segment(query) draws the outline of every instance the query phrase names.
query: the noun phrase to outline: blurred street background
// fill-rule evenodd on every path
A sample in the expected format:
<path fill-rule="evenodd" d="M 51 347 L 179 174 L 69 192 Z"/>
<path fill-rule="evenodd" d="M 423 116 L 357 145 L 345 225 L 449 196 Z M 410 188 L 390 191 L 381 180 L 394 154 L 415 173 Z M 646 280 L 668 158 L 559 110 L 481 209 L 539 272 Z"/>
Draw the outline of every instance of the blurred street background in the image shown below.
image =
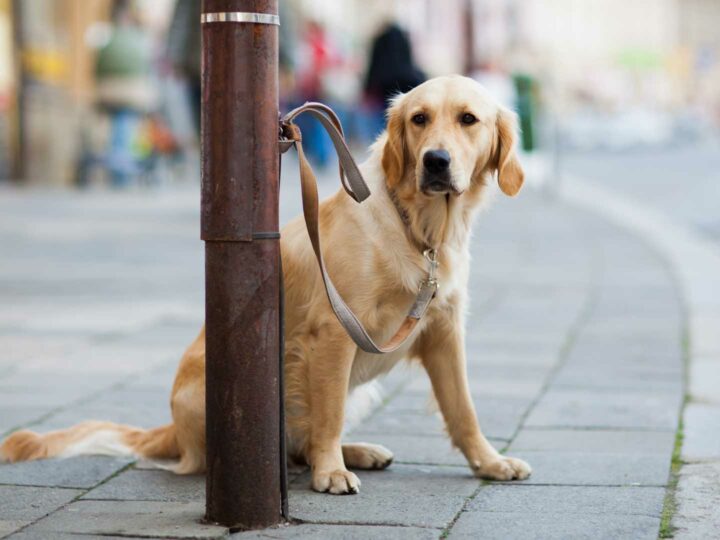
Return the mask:
<path fill-rule="evenodd" d="M 330 103 L 339 113 L 356 147 L 363 148 L 383 127 L 383 101 L 397 90 L 406 90 L 432 76 L 460 72 L 478 79 L 521 116 L 523 149 L 535 183 L 561 184 L 564 173 L 590 175 L 680 215 L 703 231 L 717 237 L 720 226 L 711 213 L 718 200 L 718 127 L 720 123 L 720 4 L 715 0 L 412 0 L 346 0 L 326 3 L 319 0 L 285 0 L 281 1 L 281 99 L 284 108 L 312 99 Z M 158 187 L 198 183 L 199 77 L 199 0 L 0 0 L 0 182 L 17 186 L 117 188 Z M 304 130 L 312 159 L 320 168 L 332 160 L 328 140 L 310 125 Z"/>

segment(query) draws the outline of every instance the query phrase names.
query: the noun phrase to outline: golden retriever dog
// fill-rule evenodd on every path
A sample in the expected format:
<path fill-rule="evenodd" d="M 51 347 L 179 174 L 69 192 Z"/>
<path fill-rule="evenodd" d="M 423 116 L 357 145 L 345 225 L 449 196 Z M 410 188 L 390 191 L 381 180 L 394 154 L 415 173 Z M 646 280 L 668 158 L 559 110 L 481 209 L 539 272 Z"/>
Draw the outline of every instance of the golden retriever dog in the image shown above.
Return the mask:
<path fill-rule="evenodd" d="M 452 444 L 464 454 L 474 475 L 485 479 L 506 480 L 527 478 L 532 469 L 524 461 L 499 454 L 481 432 L 467 384 L 464 332 L 470 259 L 469 238 L 474 216 L 489 193 L 495 174 L 501 191 L 513 197 L 523 185 L 523 173 L 515 152 L 516 115 L 495 102 L 479 84 L 460 75 L 435 78 L 394 99 L 388 113 L 387 129 L 371 148 L 371 156 L 360 168 L 373 194 L 359 205 L 342 190 L 321 203 L 319 219 L 327 268 L 339 292 L 376 341 L 383 343 L 397 331 L 428 272 L 424 249 L 437 249 L 439 290 L 409 339 L 397 351 L 384 355 L 368 354 L 357 347 L 339 323 L 329 304 L 303 219 L 297 218 L 282 230 L 281 248 L 286 295 L 285 330 L 286 429 L 289 455 L 311 465 L 313 490 L 338 494 L 359 492 L 360 480 L 350 469 L 375 469 L 387 467 L 394 457 L 388 449 L 372 443 L 341 443 L 345 407 L 349 392 L 385 373 L 402 360 L 419 362 L 428 374 Z M 69 429 L 42 434 L 25 431 L 14 432 L 0 447 L 0 459 L 15 461 L 93 453 L 133 455 L 152 459 L 175 458 L 177 474 L 198 473 L 205 471 L 205 333 L 203 328 L 180 362 L 171 397 L 173 424 L 149 430 L 103 422 L 85 422 Z"/>

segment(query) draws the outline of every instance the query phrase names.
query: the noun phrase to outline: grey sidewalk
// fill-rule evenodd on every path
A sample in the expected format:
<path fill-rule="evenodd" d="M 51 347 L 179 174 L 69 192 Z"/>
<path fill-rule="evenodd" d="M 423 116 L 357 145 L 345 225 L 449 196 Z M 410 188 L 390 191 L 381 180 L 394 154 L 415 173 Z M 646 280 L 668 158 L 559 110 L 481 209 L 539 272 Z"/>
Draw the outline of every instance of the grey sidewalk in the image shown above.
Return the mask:
<path fill-rule="evenodd" d="M 666 521 L 665 534 L 680 540 L 701 540 L 720 537 L 720 392 L 720 267 L 720 252 L 715 238 L 709 238 L 683 220 L 677 213 L 659 212 L 650 205 L 639 204 L 628 198 L 621 197 L 597 184 L 590 184 L 575 178 L 565 192 L 565 197 L 574 204 L 602 212 L 609 219 L 623 227 L 634 231 L 657 249 L 672 266 L 682 293 L 686 322 L 685 349 L 688 380 L 686 403 L 683 414 L 682 444 L 676 447 L 670 493 L 666 506 L 673 518 Z M 682 182 L 681 178 L 676 178 L 675 183 Z M 713 200 L 718 198 L 707 194 Z"/>
<path fill-rule="evenodd" d="M 310 492 L 307 471 L 294 471 L 289 505 L 298 524 L 271 531 L 240 534 L 236 537 L 375 538 L 657 538 L 683 394 L 683 315 L 679 290 L 668 267 L 643 241 L 585 211 L 544 201 L 529 189 L 514 200 L 500 199 L 478 220 L 473 248 L 472 302 L 467 334 L 470 381 L 482 427 L 498 446 L 530 462 L 535 472 L 526 483 L 493 484 L 476 481 L 442 433 L 442 420 L 428 409 L 429 386 L 423 373 L 407 370 L 388 376 L 388 397 L 382 405 L 347 438 L 385 444 L 395 452 L 396 461 L 387 471 L 358 473 L 363 483 L 359 496 L 336 497 Z M 0 433 L 25 425 L 44 431 L 93 417 L 151 427 L 169 420 L 168 395 L 177 359 L 202 322 L 202 255 L 194 193 L 104 195 L 0 194 L 0 346 L 7 353 L 0 358 Z M 16 539 L 67 538 L 79 535 L 158 537 L 223 537 L 226 529 L 201 524 L 205 487 L 201 477 L 179 477 L 127 460 L 97 457 L 0 466 L 0 534 Z M 285 214 L 295 213 L 297 200 L 290 193 Z"/>

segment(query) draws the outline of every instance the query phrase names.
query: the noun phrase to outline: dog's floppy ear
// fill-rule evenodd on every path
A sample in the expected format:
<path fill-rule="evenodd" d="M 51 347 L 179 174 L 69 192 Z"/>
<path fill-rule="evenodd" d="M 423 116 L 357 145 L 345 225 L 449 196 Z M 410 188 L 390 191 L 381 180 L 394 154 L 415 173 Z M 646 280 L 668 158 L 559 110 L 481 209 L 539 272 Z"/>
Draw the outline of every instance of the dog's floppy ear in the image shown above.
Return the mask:
<path fill-rule="evenodd" d="M 403 114 L 402 95 L 395 98 L 387 112 L 387 134 L 382 156 L 382 166 L 385 174 L 388 187 L 394 187 L 400 182 L 404 175 L 405 169 L 405 134 Z"/>
<path fill-rule="evenodd" d="M 496 127 L 496 147 L 498 182 L 501 189 L 507 196 L 515 196 L 520 190 L 524 181 L 524 172 L 517 157 L 516 150 L 517 117 L 515 113 L 502 107 L 497 114 Z"/>

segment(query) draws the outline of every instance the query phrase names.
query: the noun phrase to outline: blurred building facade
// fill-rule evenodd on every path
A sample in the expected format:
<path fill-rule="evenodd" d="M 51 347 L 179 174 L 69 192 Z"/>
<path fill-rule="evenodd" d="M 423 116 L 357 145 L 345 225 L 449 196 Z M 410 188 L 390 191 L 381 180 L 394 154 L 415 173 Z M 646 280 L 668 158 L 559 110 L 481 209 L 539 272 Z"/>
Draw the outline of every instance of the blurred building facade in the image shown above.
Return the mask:
<path fill-rule="evenodd" d="M 508 75 L 521 72 L 538 79 L 545 100 L 569 109 L 590 105 L 609 111 L 637 103 L 668 109 L 696 106 L 717 124 L 720 118 L 720 1 L 712 0 L 472 0 L 282 0 L 283 23 L 295 29 L 281 34 L 296 58 L 288 62 L 290 72 L 303 68 L 301 39 L 303 25 L 312 20 L 324 27 L 340 61 L 332 63 L 324 76 L 327 99 L 353 108 L 363 101 L 362 82 L 371 40 L 383 25 L 394 20 L 409 32 L 420 67 L 429 75 L 487 70 Z M 95 52 L 106 33 L 111 0 L 0 0 L 0 180 L 12 179 L 45 184 L 68 185 L 72 180 L 84 113 L 93 105 L 95 85 L 93 74 Z M 145 24 L 161 44 L 172 13 L 173 0 L 138 0 L 135 4 Z M 284 92 L 292 92 L 292 76 L 283 79 Z"/>
<path fill-rule="evenodd" d="M 355 50 L 365 50 L 371 37 L 384 22 L 394 20 L 406 28 L 412 37 L 420 65 L 432 75 L 470 71 L 474 66 L 495 65 L 508 72 L 521 71 L 540 76 L 557 89 L 559 98 L 571 103 L 584 97 L 621 107 L 623 99 L 637 99 L 668 106 L 681 105 L 695 98 L 694 90 L 699 80 L 707 80 L 715 95 L 720 95 L 720 88 L 713 83 L 720 68 L 720 3 L 716 0 L 511 0 L 347 0 L 329 3 L 321 0 L 296 0 L 303 14 L 321 21 L 351 42 Z"/>

